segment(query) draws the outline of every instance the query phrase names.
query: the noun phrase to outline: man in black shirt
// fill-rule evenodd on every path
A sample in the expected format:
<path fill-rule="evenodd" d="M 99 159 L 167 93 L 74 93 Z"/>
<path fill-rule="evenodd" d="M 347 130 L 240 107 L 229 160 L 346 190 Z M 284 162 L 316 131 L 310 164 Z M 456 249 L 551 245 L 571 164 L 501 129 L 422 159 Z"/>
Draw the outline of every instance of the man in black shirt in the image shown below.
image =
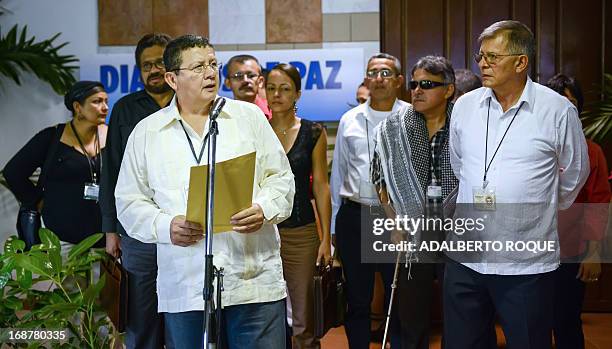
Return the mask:
<path fill-rule="evenodd" d="M 106 251 L 114 257 L 122 256 L 122 262 L 128 273 L 128 312 L 125 343 L 128 348 L 163 348 L 164 343 L 163 317 L 157 311 L 156 281 L 157 275 L 156 245 L 143 243 L 129 237 L 117 219 L 114 192 L 121 163 L 129 135 L 139 121 L 169 104 L 174 92 L 166 83 L 164 77 L 166 71 L 163 62 L 163 52 L 167 44 L 171 39 L 167 34 L 154 34 L 144 35 L 137 44 L 135 55 L 136 63 L 140 69 L 144 90 L 127 95 L 116 102 L 111 113 L 102 169 L 100 195 L 100 203 L 102 214 L 102 229 L 106 234 Z"/>

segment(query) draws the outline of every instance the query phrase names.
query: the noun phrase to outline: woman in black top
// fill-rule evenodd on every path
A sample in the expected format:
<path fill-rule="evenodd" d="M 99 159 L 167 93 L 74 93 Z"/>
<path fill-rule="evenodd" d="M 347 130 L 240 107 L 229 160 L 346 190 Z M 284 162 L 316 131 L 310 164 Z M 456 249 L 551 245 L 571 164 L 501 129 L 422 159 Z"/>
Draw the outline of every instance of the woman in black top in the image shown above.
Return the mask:
<path fill-rule="evenodd" d="M 294 348 L 320 348 L 319 339 L 314 337 L 313 292 L 313 279 L 316 265 L 323 265 L 331 262 L 330 228 L 331 204 L 327 170 L 327 139 L 325 130 L 322 125 L 296 116 L 296 104 L 301 92 L 301 78 L 296 68 L 288 64 L 278 64 L 269 73 L 266 85 L 268 104 L 272 112 L 271 124 L 286 152 L 295 178 L 295 194 L 292 214 L 290 218 L 279 224 L 281 241 L 281 254 L 285 279 L 287 283 L 292 310 L 292 323 L 294 339 Z M 311 203 L 310 184 L 312 174 L 312 193 L 314 197 L 322 234 L 321 241 L 318 235 L 315 214 Z"/>
<path fill-rule="evenodd" d="M 81 81 L 74 84 L 65 96 L 64 103 L 71 112 L 73 117 L 70 122 L 46 128 L 34 136 L 7 164 L 3 172 L 10 189 L 21 203 L 27 207 L 38 209 L 41 213 L 45 226 L 56 234 L 61 241 L 76 244 L 94 233 L 101 231 L 101 215 L 97 200 L 97 190 L 102 162 L 100 153 L 105 144 L 106 134 L 105 120 L 108 113 L 108 97 L 101 82 Z M 42 168 L 48 156 L 50 157 L 43 189 L 36 187 L 29 178 L 37 168 Z M 104 247 L 104 240 L 98 242 L 97 247 Z"/>

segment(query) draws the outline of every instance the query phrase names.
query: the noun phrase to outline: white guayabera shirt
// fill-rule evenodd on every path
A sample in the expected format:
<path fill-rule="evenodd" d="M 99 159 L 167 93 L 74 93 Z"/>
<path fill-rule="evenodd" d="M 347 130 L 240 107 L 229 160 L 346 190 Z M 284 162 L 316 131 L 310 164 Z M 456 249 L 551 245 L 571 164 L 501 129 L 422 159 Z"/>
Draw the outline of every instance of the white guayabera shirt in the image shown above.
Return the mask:
<path fill-rule="evenodd" d="M 487 165 L 491 164 L 487 175 L 488 187 L 495 188 L 496 201 L 502 209 L 520 213 L 515 217 L 502 217 L 488 228 L 494 238 L 520 239 L 520 234 L 542 241 L 557 241 L 557 210 L 569 208 L 589 175 L 589 168 L 587 147 L 576 108 L 564 96 L 527 78 L 526 84 L 518 101 L 504 113 L 491 88 L 482 87 L 460 97 L 454 105 L 450 128 L 450 154 L 452 167 L 459 182 L 457 205 L 473 203 L 473 187 L 482 186 L 485 163 L 485 139 L 488 139 Z M 555 270 L 559 263 L 559 249 L 554 253 L 525 253 L 526 259 L 516 259 L 517 255 L 508 251 L 494 252 L 477 263 L 463 263 L 468 267 L 482 274 L 515 275 L 543 273 Z M 486 263 L 487 259 L 514 261 L 507 263 Z M 529 209 L 542 203 L 544 208 L 540 213 Z M 499 236 L 501 230 L 513 235 Z M 503 137 L 502 143 L 494 158 L 493 155 Z M 488 138 L 487 133 L 487 113 L 489 113 Z M 516 113 L 514 123 L 509 124 Z M 507 134 L 503 136 L 509 126 Z"/>
<path fill-rule="evenodd" d="M 175 97 L 169 106 L 147 117 L 137 125 L 128 140 L 115 191 L 118 219 L 131 237 L 147 243 L 156 243 L 158 267 L 157 286 L 159 312 L 182 312 L 205 309 L 202 294 L 204 274 L 205 239 L 190 247 L 173 246 L 170 239 L 170 223 L 174 216 L 186 214 L 190 167 L 197 165 L 183 129 Z M 276 224 L 289 217 L 291 213 L 295 188 L 293 175 L 283 148 L 261 110 L 253 104 L 228 99 L 218 118 L 219 132 L 217 140 L 217 163 L 255 151 L 257 153 L 254 184 L 253 201 L 261 206 L 266 220 L 261 229 L 251 234 L 244 234 L 231 231 L 215 234 L 213 243 L 214 265 L 225 268 L 223 306 L 275 301 L 286 297 L 280 254 L 280 241 Z M 204 140 L 187 123 L 182 122 L 198 154 Z M 208 163 L 205 154 L 201 164 Z M 209 131 L 207 121 L 204 135 Z"/>
<path fill-rule="evenodd" d="M 379 201 L 377 196 L 366 198 L 360 196 L 360 187 L 363 182 L 370 182 L 370 166 L 374 151 L 375 127 L 383 120 L 390 115 L 397 112 L 403 107 L 410 104 L 396 98 L 391 111 L 380 112 L 373 110 L 370 106 L 370 98 L 365 103 L 361 104 L 346 112 L 342 117 L 338 127 L 335 144 L 330 182 L 330 188 L 332 207 L 331 232 L 335 234 L 335 223 L 337 214 L 344 198 L 366 205 L 377 205 Z"/>

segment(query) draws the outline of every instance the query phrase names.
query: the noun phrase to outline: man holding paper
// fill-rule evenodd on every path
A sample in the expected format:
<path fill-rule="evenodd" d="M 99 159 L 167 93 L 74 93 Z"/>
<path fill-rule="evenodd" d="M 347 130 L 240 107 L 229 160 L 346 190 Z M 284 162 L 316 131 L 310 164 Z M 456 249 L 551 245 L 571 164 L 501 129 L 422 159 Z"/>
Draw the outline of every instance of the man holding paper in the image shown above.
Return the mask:
<path fill-rule="evenodd" d="M 202 293 L 204 280 L 204 234 L 202 225 L 186 220 L 190 174 L 191 166 L 208 164 L 205 155 L 209 112 L 217 96 L 221 63 L 217 61 L 214 50 L 206 38 L 187 34 L 170 42 L 164 52 L 165 78 L 176 94 L 169 106 L 149 116 L 138 124 L 129 138 L 115 191 L 118 218 L 130 236 L 144 242 L 157 243 L 158 269 L 158 311 L 164 313 L 166 333 L 172 346 L 178 348 L 201 348 L 204 304 Z M 254 176 L 251 206 L 230 217 L 231 230 L 214 235 L 213 250 L 215 266 L 225 268 L 222 327 L 228 348 L 285 348 L 285 283 L 283 279 L 278 232 L 275 225 L 290 216 L 294 192 L 294 180 L 286 155 L 265 117 L 256 105 L 228 99 L 217 119 L 219 127 L 216 160 L 222 162 L 255 152 Z M 228 194 L 216 190 L 215 195 Z"/>

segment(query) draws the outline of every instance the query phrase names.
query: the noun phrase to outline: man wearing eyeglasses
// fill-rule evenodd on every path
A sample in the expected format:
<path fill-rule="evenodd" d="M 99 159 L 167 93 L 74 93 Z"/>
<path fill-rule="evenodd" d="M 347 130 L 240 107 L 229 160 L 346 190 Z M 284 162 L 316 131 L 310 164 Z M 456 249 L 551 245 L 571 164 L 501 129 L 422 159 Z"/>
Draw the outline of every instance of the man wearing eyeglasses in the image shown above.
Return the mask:
<path fill-rule="evenodd" d="M 130 236 L 141 241 L 157 245 L 158 267 L 157 283 L 158 311 L 162 314 L 170 348 L 203 348 L 204 302 L 203 298 L 205 247 L 203 226 L 185 219 L 191 167 L 208 163 L 203 154 L 207 143 L 210 110 L 218 96 L 220 64 L 213 48 L 206 38 L 194 35 L 185 35 L 172 40 L 164 50 L 165 80 L 176 93 L 170 104 L 139 123 L 129 137 L 115 192 L 119 219 Z M 213 250 L 215 267 L 224 269 L 222 300 L 223 311 L 221 327 L 224 340 L 218 348 L 285 348 L 285 310 L 286 286 L 283 277 L 278 233 L 275 225 L 290 216 L 294 192 L 294 181 L 290 166 L 282 146 L 262 112 L 254 104 L 227 99 L 217 118 L 219 132 L 216 150 L 216 161 L 221 162 L 256 151 L 255 178 L 251 206 L 235 214 L 228 223 L 233 230 L 214 234 Z"/>
<path fill-rule="evenodd" d="M 122 264 L 128 272 L 128 309 L 125 342 L 127 348 L 164 348 L 164 335 L 163 318 L 157 311 L 156 284 L 157 264 L 155 244 L 143 243 L 128 236 L 124 228 L 117 220 L 114 192 L 124 151 L 129 136 L 138 122 L 167 105 L 175 93 L 164 80 L 165 69 L 163 62 L 163 50 L 171 39 L 167 34 L 154 33 L 143 36 L 138 42 L 135 53 L 135 62 L 140 71 L 144 89 L 123 97 L 116 102 L 111 113 L 106 144 L 103 153 L 103 162 L 100 189 L 100 204 L 102 215 L 102 228 L 106 233 L 106 252 L 116 258 L 121 257 Z"/>
<path fill-rule="evenodd" d="M 484 219 L 484 228 L 477 233 L 449 234 L 448 238 L 455 242 L 461 240 L 500 241 L 502 249 L 465 253 L 448 253 L 450 260 L 446 265 L 444 285 L 444 335 L 446 348 L 487 348 L 496 314 L 504 331 L 508 348 L 551 348 L 553 319 L 554 270 L 559 266 L 557 226 L 557 210 L 570 207 L 587 178 L 589 171 L 587 147 L 576 108 L 564 97 L 530 79 L 527 71 L 535 61 L 535 40 L 529 28 L 520 22 L 507 20 L 494 23 L 479 35 L 480 50 L 474 57 L 481 71 L 483 87 L 467 93 L 458 99 L 453 109 L 450 128 L 450 150 L 452 167 L 459 181 L 455 218 L 478 217 Z M 554 249 L 536 249 L 528 251 L 508 247 L 537 241 L 552 242 Z"/>
<path fill-rule="evenodd" d="M 412 67 L 410 84 L 412 104 L 382 121 L 376 133 L 376 145 L 372 169 L 372 177 L 379 190 L 381 202 L 390 204 L 393 209 L 392 214 L 410 218 L 424 217 L 428 219 L 444 218 L 442 204 L 457 186 L 458 182 L 452 171 L 448 146 L 448 134 L 450 118 L 453 107 L 452 101 L 455 90 L 455 77 L 452 65 L 446 58 L 438 56 L 427 56 L 422 58 Z M 401 349 L 429 349 L 429 333 L 433 283 L 439 260 L 438 253 L 418 252 L 406 256 L 405 267 L 401 267 L 398 280 L 398 315 L 400 322 Z M 432 228 L 418 231 L 417 241 L 441 241 L 441 229 Z M 393 238 L 395 244 L 406 238 L 405 232 L 401 232 L 403 236 L 396 232 Z M 438 280 L 442 281 L 442 274 L 437 272 Z"/>
<path fill-rule="evenodd" d="M 398 99 L 398 89 L 403 86 L 404 80 L 399 60 L 392 55 L 382 53 L 369 57 L 364 82 L 371 92 L 367 101 L 346 112 L 341 118 L 337 132 L 333 159 L 331 179 L 332 209 L 332 224 L 331 231 L 335 236 L 335 244 L 343 264 L 347 285 L 347 296 L 348 310 L 345 326 L 350 348 L 369 348 L 370 338 L 370 305 L 372 298 L 375 272 L 380 271 L 384 279 L 386 288 L 385 297 L 388 303 L 394 268 L 393 264 L 381 264 L 361 263 L 361 234 L 372 234 L 361 229 L 361 208 L 379 204 L 375 187 L 370 176 L 370 168 L 374 147 L 374 129 L 382 120 L 409 104 Z"/>
<path fill-rule="evenodd" d="M 224 82 L 225 86 L 231 89 L 233 93 L 234 99 L 256 104 L 269 120 L 271 117 L 271 112 L 268 107 L 267 101 L 259 96 L 260 89 L 263 89 L 263 82 L 264 78 L 262 75 L 261 67 L 257 59 L 253 56 L 244 54 L 231 57 L 227 64 L 227 76 Z"/>

